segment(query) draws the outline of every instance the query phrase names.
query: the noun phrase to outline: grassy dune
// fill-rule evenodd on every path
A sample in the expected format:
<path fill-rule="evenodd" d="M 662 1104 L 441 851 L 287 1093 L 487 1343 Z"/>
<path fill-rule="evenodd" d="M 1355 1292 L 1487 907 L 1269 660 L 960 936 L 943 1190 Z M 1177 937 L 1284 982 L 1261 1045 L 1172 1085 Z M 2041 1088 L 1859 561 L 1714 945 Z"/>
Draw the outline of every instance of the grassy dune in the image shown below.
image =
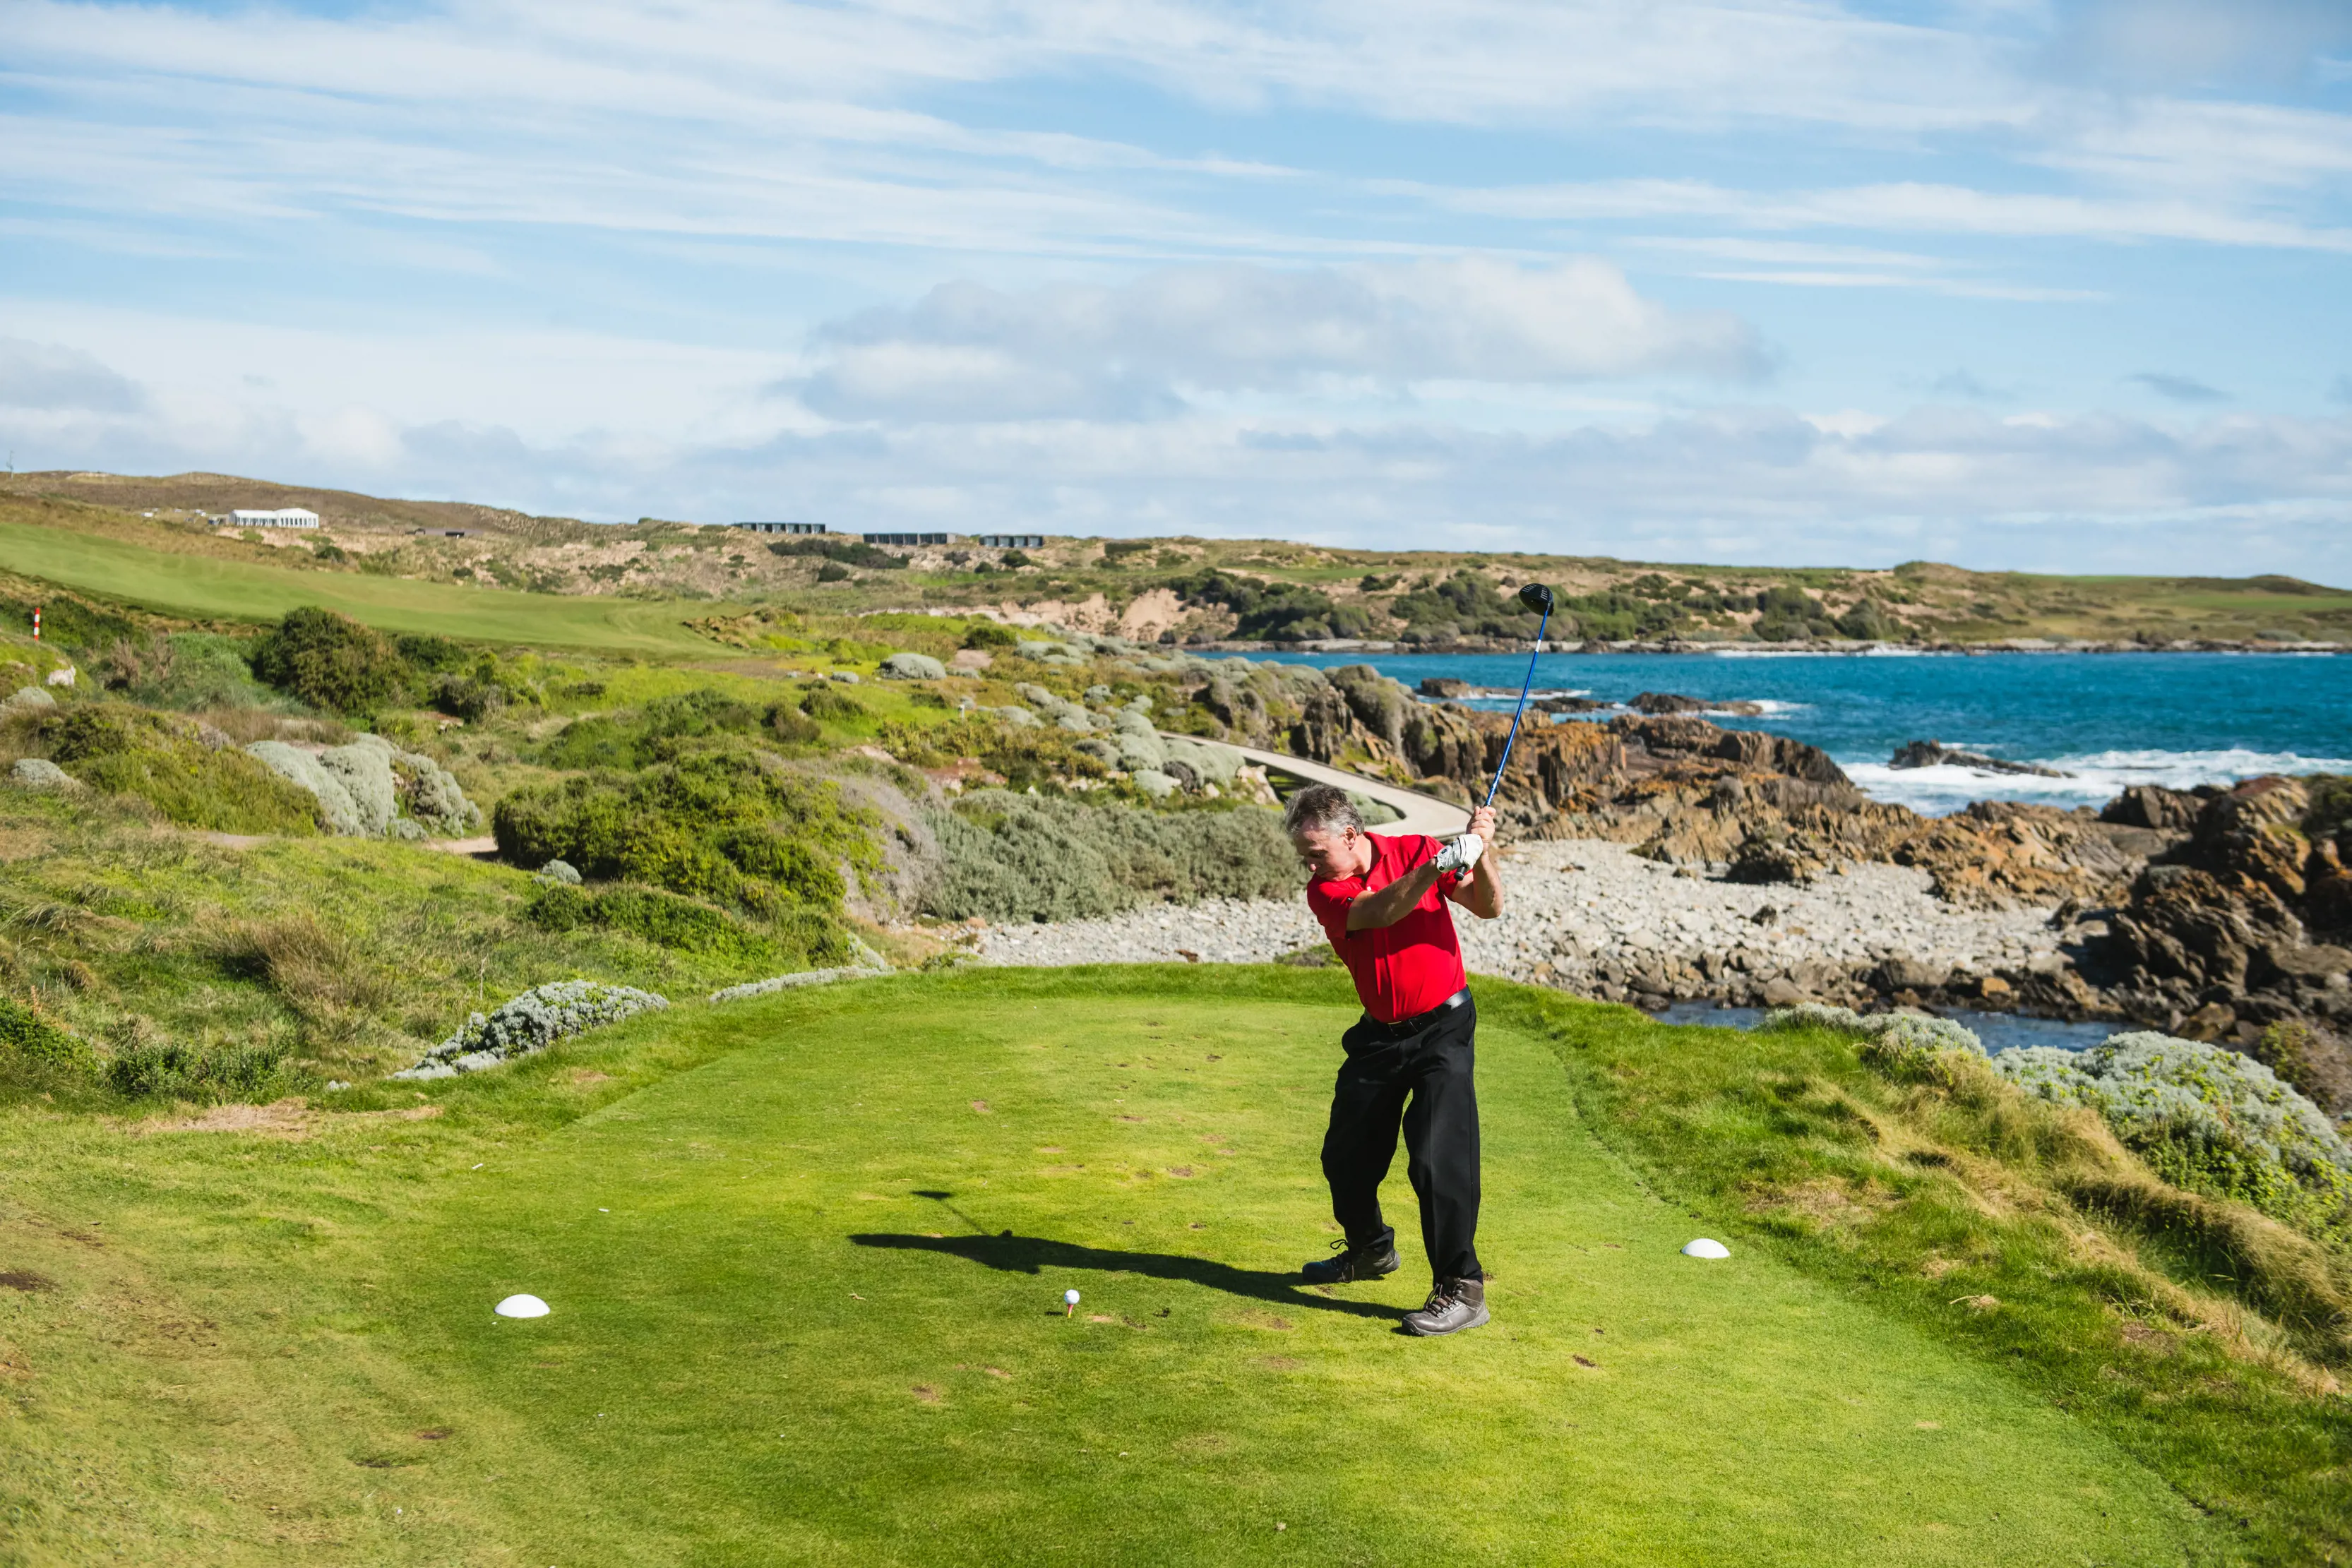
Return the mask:
<path fill-rule="evenodd" d="M 14 1561 L 575 1563 L 1412 1563 L 1464 1555 L 1513 1563 L 2185 1563 L 2236 1558 L 2252 1538 L 2181 1498 L 2179 1454 L 2133 1451 L 2108 1423 L 1782 1241 L 1707 1175 L 1667 1183 L 1626 1140 L 1611 1086 L 1665 1060 L 1738 1042 L 1492 983 L 1481 1044 L 1494 1326 L 1445 1343 L 1397 1334 L 1419 1273 L 1324 1294 L 1294 1280 L 1330 1231 L 1314 1159 L 1337 1034 L 1353 1010 L 1332 976 L 1180 968 L 902 978 L 645 1019 L 485 1078 L 341 1096 L 335 1112 L 215 1112 L 247 1132 L 68 1120 L 34 1104 L 0 1113 L 13 1159 L 0 1179 L 1 1507 Z M 537 1322 L 493 1319 L 491 1302 L 527 1289 L 556 1308 Z M 1734 1260 L 1705 1265 L 1675 1249 L 1702 1229 L 1731 1238 Z M 1413 1207 L 1399 1173 L 1393 1217 L 1410 1237 Z"/>

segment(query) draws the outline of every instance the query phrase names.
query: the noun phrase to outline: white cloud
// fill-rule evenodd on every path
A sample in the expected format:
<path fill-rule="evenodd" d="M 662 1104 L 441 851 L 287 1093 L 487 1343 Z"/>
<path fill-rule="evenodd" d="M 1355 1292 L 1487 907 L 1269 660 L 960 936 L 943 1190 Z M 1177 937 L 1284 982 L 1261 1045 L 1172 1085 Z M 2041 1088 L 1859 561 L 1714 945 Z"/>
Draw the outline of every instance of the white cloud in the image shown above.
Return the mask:
<path fill-rule="evenodd" d="M 1323 377 L 1360 378 L 1381 386 L 1434 380 L 1507 383 L 1548 383 L 1664 374 L 1753 380 L 1768 361 L 1752 329 L 1727 313 L 1674 311 L 1639 295 L 1614 266 L 1587 258 L 1533 267 L 1474 258 L 1294 271 L 1240 266 L 1166 269 L 1117 287 L 1069 284 L 1012 293 L 965 281 L 937 287 L 909 309 L 871 310 L 825 327 L 816 336 L 823 361 L 801 392 L 809 406 L 835 416 L 995 420 L 1055 415 L 1124 418 L 1174 413 L 1184 389 L 1216 392 L 1292 389 Z"/>
<path fill-rule="evenodd" d="M 83 412 L 122 414 L 142 410 L 148 401 L 143 390 L 84 350 L 51 344 L 0 336 L 0 407 L 53 413 Z"/>
<path fill-rule="evenodd" d="M 1495 216 L 1541 221 L 1677 217 L 1722 219 L 1765 231 L 1827 227 L 2036 238 L 2153 239 L 2352 253 L 2352 228 L 2309 225 L 2291 218 L 2230 211 L 2206 200 L 2102 197 L 1989 192 L 1948 184 L 1900 183 L 1775 193 L 1745 192 L 1699 181 L 1631 180 L 1484 189 L 1392 186 L 1414 192 L 1435 205 Z"/>
<path fill-rule="evenodd" d="M 1869 564 L 1925 556 L 1983 567 L 2181 572 L 2284 570 L 2328 581 L 2352 581 L 2352 420 L 2235 414 L 2176 424 L 2105 413 L 1990 415 L 1972 409 L 1925 405 L 1890 418 L 1864 409 L 1807 417 L 1769 406 L 1716 406 L 1661 418 L 1569 417 L 1542 431 L 1487 432 L 1426 419 L 1286 420 L 1195 411 L 1150 422 L 1013 419 L 795 430 L 616 441 L 594 432 L 530 440 L 497 420 L 399 420 L 362 401 L 290 406 L 263 397 L 155 395 L 140 410 L 0 408 L 0 434 L 21 465 L 159 472 L 204 467 L 413 496 L 457 497 L 589 517 L 803 515 L 845 527 L 1024 528 L 1071 533 L 1270 535 L 1381 548 L 1437 545 L 1543 549 L 1655 559 Z"/>

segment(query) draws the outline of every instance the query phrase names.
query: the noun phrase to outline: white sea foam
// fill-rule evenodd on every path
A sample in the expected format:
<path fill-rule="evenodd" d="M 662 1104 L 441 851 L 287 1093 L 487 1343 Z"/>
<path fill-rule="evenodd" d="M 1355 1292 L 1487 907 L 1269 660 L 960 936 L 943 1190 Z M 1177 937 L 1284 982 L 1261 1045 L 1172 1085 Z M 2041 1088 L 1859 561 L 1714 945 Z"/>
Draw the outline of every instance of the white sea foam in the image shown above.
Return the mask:
<path fill-rule="evenodd" d="M 1932 815 L 1947 814 L 1978 800 L 2012 800 L 2066 808 L 2103 804 L 2131 784 L 2155 784 L 2181 790 L 2203 784 L 2227 784 L 2265 773 L 2352 772 L 2352 759 L 2230 748 L 2195 751 L 2118 750 L 2031 760 L 2072 775 L 2066 778 L 2001 774 L 1948 765 L 1897 770 L 1883 763 L 1841 760 L 1840 765 L 1867 796 Z"/>

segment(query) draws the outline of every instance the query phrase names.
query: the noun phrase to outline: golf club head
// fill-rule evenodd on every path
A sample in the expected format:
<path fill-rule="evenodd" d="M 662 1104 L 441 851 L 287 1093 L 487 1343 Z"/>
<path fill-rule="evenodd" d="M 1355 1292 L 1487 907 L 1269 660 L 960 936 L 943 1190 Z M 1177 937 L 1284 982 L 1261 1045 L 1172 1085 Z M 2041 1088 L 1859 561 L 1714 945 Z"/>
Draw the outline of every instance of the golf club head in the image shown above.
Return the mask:
<path fill-rule="evenodd" d="M 1554 596 L 1550 589 L 1543 584 L 1529 582 L 1519 589 L 1517 598 L 1531 612 L 1546 616 L 1553 612 L 1555 605 Z"/>

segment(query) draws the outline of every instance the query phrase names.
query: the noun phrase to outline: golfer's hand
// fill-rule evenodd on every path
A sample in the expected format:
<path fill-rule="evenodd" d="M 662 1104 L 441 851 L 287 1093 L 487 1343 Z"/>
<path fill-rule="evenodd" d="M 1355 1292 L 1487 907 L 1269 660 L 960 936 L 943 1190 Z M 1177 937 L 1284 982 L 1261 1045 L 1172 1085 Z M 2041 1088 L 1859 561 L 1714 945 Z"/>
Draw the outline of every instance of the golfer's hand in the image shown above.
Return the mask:
<path fill-rule="evenodd" d="M 1467 831 L 1478 837 L 1482 843 L 1491 846 L 1495 841 L 1496 812 L 1490 806 L 1478 808 L 1472 814 Z"/>

